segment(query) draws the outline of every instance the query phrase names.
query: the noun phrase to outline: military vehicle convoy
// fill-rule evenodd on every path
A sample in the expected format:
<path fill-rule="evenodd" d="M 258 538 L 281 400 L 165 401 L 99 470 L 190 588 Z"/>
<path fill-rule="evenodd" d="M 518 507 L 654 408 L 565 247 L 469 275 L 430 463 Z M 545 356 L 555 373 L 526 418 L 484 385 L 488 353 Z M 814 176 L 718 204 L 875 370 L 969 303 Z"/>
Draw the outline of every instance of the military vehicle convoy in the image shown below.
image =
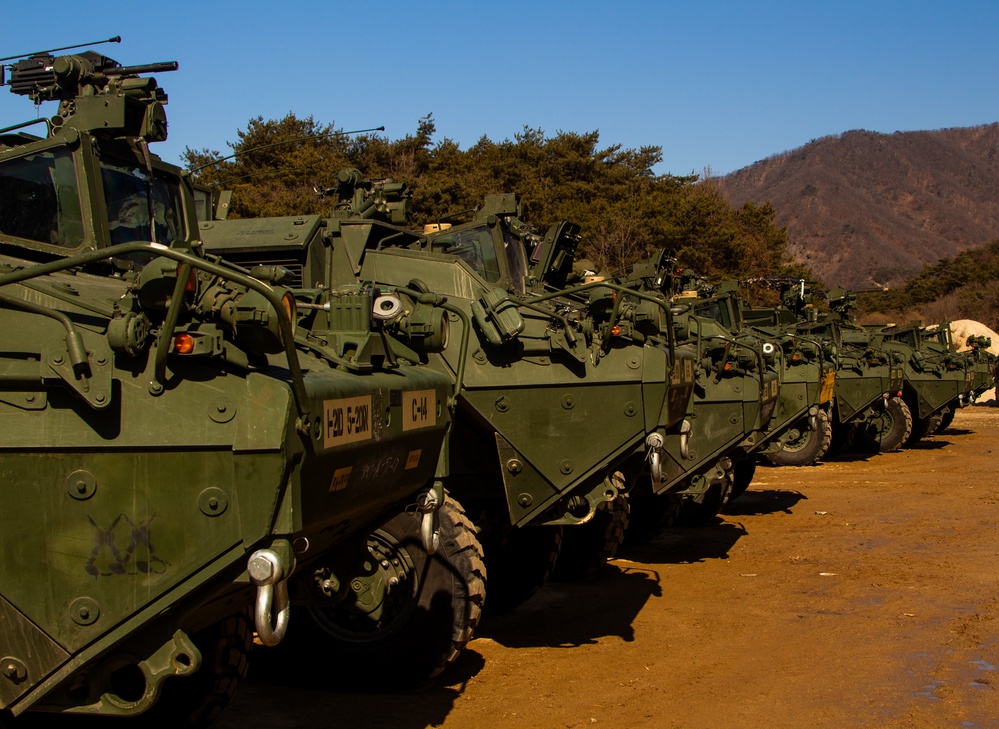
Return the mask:
<path fill-rule="evenodd" d="M 409 192 L 397 182 L 365 180 L 357 170 L 345 170 L 339 174 L 334 215 L 325 220 L 313 217 L 202 222 L 201 234 L 209 249 L 250 266 L 281 260 L 301 271 L 301 298 L 342 286 L 362 285 L 438 291 L 454 306 L 447 323 L 474 339 L 467 352 L 452 344 L 430 359 L 431 366 L 455 379 L 458 405 L 447 450 L 447 486 L 467 507 L 486 545 L 492 607 L 511 607 L 530 595 L 549 576 L 562 541 L 561 526 L 587 529 L 567 534 L 562 569 L 573 559 L 581 570 L 612 553 L 623 532 L 628 509 L 619 496 L 645 477 L 661 492 L 671 489 L 699 499 L 723 472 L 707 463 L 698 472 L 686 463 L 689 424 L 683 421 L 694 385 L 694 351 L 675 344 L 669 308 L 661 298 L 639 294 L 625 305 L 620 284 L 598 280 L 567 287 L 579 232 L 572 223 L 559 223 L 542 236 L 521 221 L 515 195 L 490 195 L 469 222 L 420 231 L 407 227 Z M 569 557 L 577 537 L 585 554 Z"/>
<path fill-rule="evenodd" d="M 945 415 L 951 410 L 969 405 L 986 386 L 977 390 L 973 360 L 952 346 L 949 328 L 945 325 L 928 334 L 918 321 L 902 325 L 870 329 L 878 337 L 883 348 L 897 355 L 896 359 L 901 362 L 904 378 L 901 399 L 901 418 L 911 422 L 910 432 L 905 440 L 906 444 L 912 444 L 939 428 Z"/>
<path fill-rule="evenodd" d="M 899 410 L 901 401 L 897 399 L 902 389 L 902 373 L 897 357 L 875 346 L 870 333 L 852 322 L 851 313 L 855 298 L 839 288 L 827 292 L 828 309 L 819 310 L 810 305 L 811 289 L 807 282 L 797 279 L 777 278 L 767 282 L 779 289 L 782 305 L 776 309 L 743 307 L 746 319 L 755 325 L 787 332 L 792 341 L 802 337 L 811 337 L 813 350 L 822 349 L 832 364 L 828 377 L 834 374 L 834 381 L 830 382 L 816 420 L 810 422 L 811 426 L 786 439 L 781 450 L 766 456 L 776 465 L 809 465 L 822 458 L 835 441 L 840 449 L 848 447 L 858 430 L 880 450 L 886 452 L 900 448 L 907 436 L 895 426 L 901 421 L 891 415 Z"/>
<path fill-rule="evenodd" d="M 707 520 L 748 487 L 760 450 L 779 439 L 788 455 L 828 444 L 826 423 L 874 422 L 881 401 L 893 434 L 910 409 L 921 429 L 973 399 L 998 374 L 981 341 L 960 358 L 950 350 L 949 332 L 901 328 L 872 332 L 820 322 L 748 326 L 732 290 L 691 296 L 668 291 L 661 254 L 618 280 L 573 268 L 580 229 L 563 221 L 542 234 L 523 222 L 516 195 L 492 195 L 462 223 L 410 228 L 406 186 L 344 170 L 338 177 L 333 215 L 223 221 L 210 215 L 210 196 L 149 150 L 166 136 L 166 95 L 146 73 L 171 71 L 176 63 L 127 67 L 91 51 L 74 55 L 35 54 L 10 66 L 12 92 L 60 104 L 57 115 L 0 131 L 0 467 L 8 493 L 3 517 L 0 601 L 0 720 L 32 712 L 141 717 L 148 725 L 209 724 L 229 701 L 246 670 L 252 634 L 263 647 L 289 639 L 386 683 L 412 683 L 442 670 L 470 638 L 483 610 L 487 571 L 491 603 L 504 610 L 528 598 L 557 568 L 576 577 L 612 555 L 627 531 L 648 538 L 683 512 L 689 523 Z M 23 132 L 37 122 L 48 126 L 44 138 Z"/>
<path fill-rule="evenodd" d="M 311 302 L 323 331 L 304 329 L 280 266 L 246 271 L 202 250 L 190 178 L 149 151 L 150 144 L 166 138 L 165 94 L 145 72 L 171 71 L 177 64 L 124 67 L 92 51 L 74 55 L 37 54 L 11 65 L 11 91 L 60 105 L 43 138 L 24 132 L 33 122 L 0 131 L 0 468 L 6 504 L 0 519 L 0 718 L 36 712 L 142 717 L 143 725 L 205 725 L 214 719 L 246 672 L 251 633 L 266 647 L 298 633 L 323 650 L 323 661 L 348 661 L 360 671 L 378 670 L 381 680 L 414 681 L 441 670 L 468 641 L 482 611 L 485 573 L 481 549 L 460 504 L 446 495 L 437 471 L 454 415 L 454 379 L 422 363 L 444 348 L 450 311 L 442 296 L 425 289 L 341 287 L 324 291 Z"/>

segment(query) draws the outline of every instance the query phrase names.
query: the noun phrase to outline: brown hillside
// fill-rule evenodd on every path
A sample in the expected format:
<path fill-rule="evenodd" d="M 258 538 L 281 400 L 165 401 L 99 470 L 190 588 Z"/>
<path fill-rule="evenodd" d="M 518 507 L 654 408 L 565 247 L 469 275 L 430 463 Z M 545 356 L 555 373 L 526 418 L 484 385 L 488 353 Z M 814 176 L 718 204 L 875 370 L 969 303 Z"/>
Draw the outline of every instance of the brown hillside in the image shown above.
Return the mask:
<path fill-rule="evenodd" d="M 885 134 L 857 130 L 817 140 L 798 149 L 768 158 L 717 180 L 720 189 L 732 204 L 771 202 L 777 211 L 776 223 L 787 227 L 790 250 L 796 260 L 808 264 L 829 286 L 840 285 L 852 288 L 897 284 L 926 265 L 999 238 L 999 123 L 979 127 Z"/>

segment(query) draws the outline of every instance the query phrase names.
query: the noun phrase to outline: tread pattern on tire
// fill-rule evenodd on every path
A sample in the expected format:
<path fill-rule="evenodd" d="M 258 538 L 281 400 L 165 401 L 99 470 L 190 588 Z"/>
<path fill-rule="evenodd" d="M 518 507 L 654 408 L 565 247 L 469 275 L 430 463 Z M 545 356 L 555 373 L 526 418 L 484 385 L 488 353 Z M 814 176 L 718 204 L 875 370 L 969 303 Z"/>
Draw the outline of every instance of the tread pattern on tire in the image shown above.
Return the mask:
<path fill-rule="evenodd" d="M 791 449 L 785 448 L 774 453 L 766 454 L 767 459 L 776 466 L 804 466 L 813 465 L 827 453 L 832 442 L 832 426 L 827 413 L 820 409 L 816 416 L 816 428 L 807 431 L 807 437 L 802 447 Z"/>

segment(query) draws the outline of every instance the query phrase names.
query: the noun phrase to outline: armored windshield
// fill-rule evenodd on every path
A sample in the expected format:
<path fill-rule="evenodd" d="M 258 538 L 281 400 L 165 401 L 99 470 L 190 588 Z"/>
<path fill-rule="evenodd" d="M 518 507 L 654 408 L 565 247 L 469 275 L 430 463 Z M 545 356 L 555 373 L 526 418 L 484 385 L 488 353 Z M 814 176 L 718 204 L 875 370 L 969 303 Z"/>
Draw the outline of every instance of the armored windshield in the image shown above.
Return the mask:
<path fill-rule="evenodd" d="M 165 174 L 157 172 L 153 178 L 144 170 L 131 166 L 120 166 L 105 160 L 100 164 L 108 216 L 108 227 L 112 244 L 139 241 L 150 241 L 168 245 L 184 238 L 182 197 L 178 181 Z"/>
<path fill-rule="evenodd" d="M 463 260 L 486 281 L 492 283 L 500 280 L 501 275 L 491 228 L 484 225 L 475 228 L 446 232 L 434 238 L 432 242 L 432 250 L 457 256 Z"/>
<path fill-rule="evenodd" d="M 83 229 L 81 207 L 71 151 L 64 149 L 57 149 L 8 160 L 0 165 L 0 234 L 70 248 L 76 248 L 83 244 Z"/>
<path fill-rule="evenodd" d="M 528 272 L 527 259 L 523 241 L 512 234 L 505 226 L 503 230 L 504 244 L 506 251 L 508 266 L 512 283 L 515 292 L 523 296 L 526 292 L 526 283 Z"/>
<path fill-rule="evenodd" d="M 700 303 L 694 306 L 693 312 L 696 316 L 709 319 L 716 321 L 726 328 L 731 330 L 733 324 L 727 307 L 721 302 L 716 300 Z"/>

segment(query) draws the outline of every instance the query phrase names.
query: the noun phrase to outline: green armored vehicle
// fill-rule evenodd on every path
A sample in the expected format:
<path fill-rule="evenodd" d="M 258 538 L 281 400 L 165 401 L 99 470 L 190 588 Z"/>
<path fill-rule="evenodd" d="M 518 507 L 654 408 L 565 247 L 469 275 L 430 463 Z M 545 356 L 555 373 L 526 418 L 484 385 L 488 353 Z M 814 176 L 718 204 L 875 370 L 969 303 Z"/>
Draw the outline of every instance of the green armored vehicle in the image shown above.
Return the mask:
<path fill-rule="evenodd" d="M 143 72 L 172 70 L 176 64 L 128 67 L 91 51 L 67 57 L 38 54 L 12 65 L 10 88 L 37 101 L 59 101 L 44 138 L 25 133 L 28 124 L 0 131 L 0 469 L 7 494 L 0 526 L 0 667 L 0 718 L 31 711 L 128 716 L 142 714 L 143 725 L 207 725 L 231 697 L 246 668 L 252 629 L 263 645 L 275 645 L 286 635 L 306 636 L 324 655 L 385 679 L 414 680 L 440 670 L 469 638 L 482 607 L 484 567 L 471 524 L 435 476 L 455 403 L 452 379 L 419 363 L 443 347 L 441 297 L 427 292 L 338 288 L 317 301 L 335 326 L 318 338 L 296 324 L 297 302 L 278 267 L 248 272 L 202 251 L 189 178 L 151 153 L 148 144 L 166 138 L 165 95 Z"/>
<path fill-rule="evenodd" d="M 790 438 L 782 451 L 768 456 L 776 465 L 809 465 L 823 456 L 835 441 L 841 448 L 848 447 L 858 429 L 882 451 L 896 450 L 904 441 L 907 432 L 898 428 L 901 404 L 902 375 L 899 356 L 875 347 L 870 333 L 853 323 L 851 312 L 856 298 L 839 287 L 828 292 L 829 308 L 820 310 L 812 307 L 809 301 L 811 290 L 804 280 L 777 279 L 773 281 L 781 290 L 782 307 L 778 309 L 746 308 L 746 317 L 759 325 L 782 328 L 793 338 L 808 337 L 826 352 L 835 372 L 835 385 L 828 390 L 832 397 L 825 399 L 815 427 L 801 431 L 798 438 Z"/>
<path fill-rule="evenodd" d="M 835 386 L 836 371 L 830 346 L 819 337 L 806 331 L 789 330 L 783 322 L 775 320 L 769 327 L 758 320 L 751 325 L 744 320 L 746 308 L 736 296 L 738 285 L 733 282 L 704 291 L 702 310 L 726 312 L 721 320 L 734 334 L 765 339 L 770 342 L 774 352 L 772 360 L 779 376 L 774 414 L 764 426 L 758 450 L 764 446 L 767 457 L 778 465 L 804 465 L 822 456 L 829 444 L 828 415 Z"/>
<path fill-rule="evenodd" d="M 931 435 L 938 430 L 948 427 L 953 420 L 957 409 L 973 404 L 981 394 L 992 387 L 992 371 L 997 358 L 988 350 L 992 343 L 991 338 L 986 336 L 970 336 L 965 344 L 970 349 L 959 352 L 953 338 L 949 322 L 933 327 L 923 327 L 922 332 L 924 345 L 938 355 L 948 354 L 960 357 L 964 361 L 965 375 L 965 386 L 956 401 L 950 403 L 941 411 L 939 419 L 933 418 L 927 429 L 927 434 Z"/>
<path fill-rule="evenodd" d="M 659 251 L 648 260 L 634 266 L 626 280 L 643 291 L 655 292 L 669 300 L 672 308 L 678 345 L 692 348 L 697 354 L 695 361 L 696 384 L 686 420 L 690 423 L 688 454 L 691 464 L 717 463 L 716 474 L 704 499 L 684 502 L 682 515 L 686 523 L 698 523 L 715 514 L 730 500 L 742 494 L 751 482 L 755 469 L 755 454 L 766 445 L 777 408 L 781 387 L 777 345 L 771 338 L 741 331 L 739 309 L 729 289 L 719 290 L 675 265 L 676 261 L 664 251 Z"/>
<path fill-rule="evenodd" d="M 902 365 L 904 380 L 901 399 L 904 405 L 901 417 L 911 422 L 911 431 L 906 439 L 906 444 L 912 444 L 939 428 L 946 414 L 955 409 L 970 404 L 976 382 L 974 362 L 952 346 L 949 327 L 941 327 L 927 333 L 918 321 L 904 325 L 885 327 L 869 327 L 870 331 L 877 337 L 883 349 L 896 353 Z"/>
<path fill-rule="evenodd" d="M 518 198 L 510 194 L 488 196 L 471 221 L 452 226 L 433 224 L 421 231 L 407 227 L 409 194 L 402 183 L 366 180 L 355 170 L 343 170 L 334 189 L 336 207 L 333 216 L 202 222 L 202 235 L 210 249 L 250 265 L 281 260 L 301 271 L 302 296 L 354 283 L 440 291 L 457 310 L 449 313 L 449 326 L 473 336 L 467 354 L 451 343 L 429 364 L 462 384 L 447 452 L 447 488 L 463 502 L 482 534 L 490 575 L 490 605 L 513 606 L 544 581 L 554 562 L 563 525 L 568 542 L 591 531 L 596 557 L 612 552 L 623 531 L 627 509 L 619 495 L 645 479 L 657 489 L 702 499 L 717 464 L 706 464 L 694 475 L 687 461 L 690 423 L 684 421 L 694 381 L 694 350 L 675 345 L 668 304 L 659 298 L 644 294 L 620 296 L 626 289 L 614 282 L 592 281 L 570 286 L 579 227 L 563 221 L 542 235 L 520 220 Z"/>

